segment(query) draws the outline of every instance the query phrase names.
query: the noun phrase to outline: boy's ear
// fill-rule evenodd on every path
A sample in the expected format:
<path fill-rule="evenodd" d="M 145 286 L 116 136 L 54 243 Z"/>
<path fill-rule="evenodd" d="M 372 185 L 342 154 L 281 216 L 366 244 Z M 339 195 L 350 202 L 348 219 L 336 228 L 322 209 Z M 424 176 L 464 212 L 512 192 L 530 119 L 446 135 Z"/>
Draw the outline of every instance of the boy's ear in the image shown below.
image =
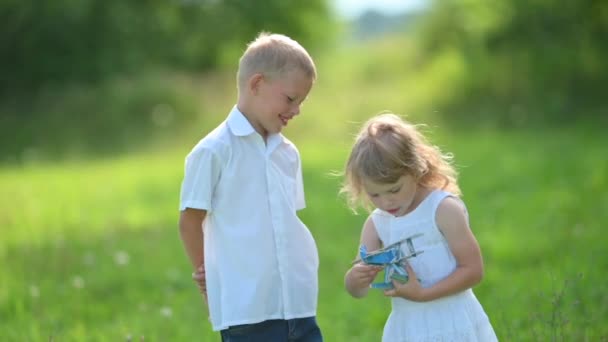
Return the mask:
<path fill-rule="evenodd" d="M 264 76 L 260 73 L 256 73 L 250 77 L 248 84 L 248 88 L 250 92 L 254 95 L 257 95 L 259 88 L 264 80 Z"/>

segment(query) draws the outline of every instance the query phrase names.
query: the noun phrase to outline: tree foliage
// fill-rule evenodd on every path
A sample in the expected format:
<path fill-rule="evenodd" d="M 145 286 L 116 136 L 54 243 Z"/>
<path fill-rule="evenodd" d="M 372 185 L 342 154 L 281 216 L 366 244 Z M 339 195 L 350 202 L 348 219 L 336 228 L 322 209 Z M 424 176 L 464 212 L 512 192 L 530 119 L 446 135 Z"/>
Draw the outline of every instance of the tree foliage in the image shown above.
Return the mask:
<path fill-rule="evenodd" d="M 421 31 L 421 41 L 424 47 L 422 53 L 429 61 L 449 51 L 456 51 L 462 63 L 462 90 L 454 94 L 444 107 L 475 109 L 480 113 L 497 112 L 506 121 L 528 121 L 532 119 L 564 118 L 571 117 L 576 112 L 580 115 L 600 115 L 605 103 L 603 86 L 608 82 L 608 30 L 608 2 L 597 0 L 565 1 L 549 0 L 444 0 L 436 1 Z"/>
<path fill-rule="evenodd" d="M 0 58 L 0 96 L 14 90 L 31 92 L 46 84 L 60 84 L 77 81 L 97 81 L 115 73 L 135 72 L 146 66 L 155 65 L 204 70 L 222 63 L 221 59 L 227 56 L 234 57 L 235 51 L 239 51 L 261 30 L 274 31 L 287 34 L 313 48 L 326 41 L 329 22 L 329 10 L 325 0 L 313 0 L 304 2 L 292 0 L 245 1 L 239 0 L 158 0 L 136 1 L 110 0 L 59 0 L 47 1 L 25 0 L 5 0 L 0 3 L 0 42 L 3 46 Z"/>

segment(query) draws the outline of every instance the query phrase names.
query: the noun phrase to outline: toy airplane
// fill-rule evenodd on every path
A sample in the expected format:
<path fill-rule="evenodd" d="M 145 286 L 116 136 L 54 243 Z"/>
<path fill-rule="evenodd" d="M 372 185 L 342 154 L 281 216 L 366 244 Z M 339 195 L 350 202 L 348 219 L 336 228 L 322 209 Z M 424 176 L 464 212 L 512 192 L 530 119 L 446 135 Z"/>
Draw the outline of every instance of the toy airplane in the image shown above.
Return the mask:
<path fill-rule="evenodd" d="M 393 288 L 392 281 L 393 279 L 403 283 L 407 282 L 408 278 L 407 272 L 401 263 L 404 259 L 413 258 L 424 251 L 416 251 L 411 240 L 417 237 L 422 236 L 422 234 L 415 234 L 378 250 L 368 253 L 365 245 L 361 245 L 359 250 L 360 258 L 356 259 L 353 264 L 362 262 L 366 264 L 373 265 L 384 266 L 384 282 L 380 283 L 372 283 L 370 287 L 380 289 L 389 289 Z M 403 243 L 407 246 L 407 254 L 401 247 Z"/>

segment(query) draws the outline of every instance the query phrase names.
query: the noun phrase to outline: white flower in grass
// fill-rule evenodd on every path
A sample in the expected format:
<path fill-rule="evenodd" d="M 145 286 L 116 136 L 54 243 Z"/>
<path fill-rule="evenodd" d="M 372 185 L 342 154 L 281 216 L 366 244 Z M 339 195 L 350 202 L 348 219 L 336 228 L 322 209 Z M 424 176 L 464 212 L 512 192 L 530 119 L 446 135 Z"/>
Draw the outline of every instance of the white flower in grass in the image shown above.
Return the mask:
<path fill-rule="evenodd" d="M 169 307 L 165 307 L 167 306 L 160 308 L 160 312 L 161 316 L 168 318 L 170 318 L 172 315 L 172 309 Z"/>
<path fill-rule="evenodd" d="M 81 289 L 84 288 L 85 284 L 85 283 L 84 279 L 80 276 L 74 276 L 72 279 L 72 286 L 77 289 Z"/>
<path fill-rule="evenodd" d="M 34 298 L 38 298 L 40 295 L 40 291 L 38 287 L 39 286 L 34 285 L 30 285 L 29 289 L 30 295 L 30 296 Z"/>
<path fill-rule="evenodd" d="M 114 254 L 114 260 L 117 265 L 124 266 L 128 264 L 130 258 L 128 253 L 124 251 L 119 251 Z"/>

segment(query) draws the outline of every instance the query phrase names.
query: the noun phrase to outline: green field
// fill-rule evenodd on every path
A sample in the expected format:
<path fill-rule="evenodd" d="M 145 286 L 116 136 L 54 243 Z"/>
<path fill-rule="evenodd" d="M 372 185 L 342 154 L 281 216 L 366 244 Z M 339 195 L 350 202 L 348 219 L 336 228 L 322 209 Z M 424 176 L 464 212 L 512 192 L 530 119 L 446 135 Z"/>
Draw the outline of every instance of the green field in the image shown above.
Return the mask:
<path fill-rule="evenodd" d="M 389 300 L 377 292 L 362 300 L 354 300 L 343 290 L 342 278 L 358 248 L 359 233 L 366 215 L 353 215 L 338 194 L 340 180 L 330 174 L 341 169 L 359 122 L 381 110 L 390 109 L 430 123 L 432 142 L 454 153 L 464 195 L 471 217 L 471 224 L 481 246 L 485 262 L 485 279 L 474 289 L 502 341 L 608 341 L 608 297 L 604 285 L 608 263 L 605 229 L 608 222 L 608 164 L 605 125 L 590 123 L 562 126 L 533 127 L 506 131 L 488 127 L 454 128 L 432 117 L 432 101 L 440 86 L 450 86 L 449 75 L 458 74 L 447 59 L 418 74 L 412 65 L 399 62 L 408 58 L 408 49 L 394 50 L 394 44 L 379 43 L 374 55 L 348 50 L 321 57 L 318 65 L 320 77 L 302 113 L 285 132 L 299 146 L 303 160 L 307 207 L 300 215 L 315 236 L 320 254 L 320 291 L 318 321 L 328 342 L 379 341 L 384 322 L 390 310 Z M 190 267 L 181 244 L 177 228 L 179 193 L 184 156 L 202 135 L 221 120 L 234 101 L 233 72 L 208 81 L 185 83 L 173 78 L 171 89 L 186 89 L 201 96 L 201 120 L 183 128 L 166 128 L 170 141 L 160 141 L 132 153 L 96 158 L 74 158 L 56 161 L 35 158 L 0 166 L 0 341 L 138 341 L 219 341 L 219 336 L 210 330 L 197 288 L 190 278 Z"/>
<path fill-rule="evenodd" d="M 150 153 L 117 159 L 8 167 L 0 171 L 2 239 L 0 245 L 0 341 L 113 341 L 144 336 L 147 341 L 189 340 L 219 340 L 206 323 L 197 289 L 189 278 L 190 269 L 181 247 L 176 224 L 179 186 L 181 181 L 184 147 L 183 151 Z M 608 259 L 605 254 L 604 222 L 608 222 L 606 143 L 601 130 L 576 128 L 541 132 L 444 132 L 434 134 L 436 142 L 453 150 L 462 174 L 461 179 L 474 230 L 483 250 L 487 275 L 475 290 L 502 340 L 601 340 L 607 338 L 608 297 L 603 286 Z M 301 214 L 317 240 L 320 256 L 320 298 L 318 319 L 328 341 L 378 341 L 390 304 L 379 292 L 361 301 L 350 298 L 342 288 L 342 277 L 356 251 L 360 228 L 365 215 L 353 216 L 336 195 L 339 180 L 328 174 L 341 168 L 348 146 L 343 144 L 333 147 L 305 140 L 301 142 L 308 206 Z"/>

